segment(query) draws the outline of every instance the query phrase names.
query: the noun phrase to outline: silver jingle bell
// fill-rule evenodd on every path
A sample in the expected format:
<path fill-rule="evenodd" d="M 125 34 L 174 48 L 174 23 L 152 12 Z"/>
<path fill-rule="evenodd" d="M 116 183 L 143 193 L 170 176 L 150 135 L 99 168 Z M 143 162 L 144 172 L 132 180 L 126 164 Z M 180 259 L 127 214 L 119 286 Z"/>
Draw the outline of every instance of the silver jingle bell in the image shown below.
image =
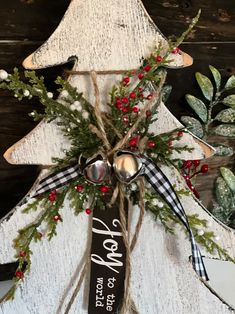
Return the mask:
<path fill-rule="evenodd" d="M 99 153 L 87 159 L 85 164 L 82 168 L 83 174 L 87 181 L 88 181 L 94 184 L 102 184 L 108 176 L 110 173 L 110 165 L 105 157 L 102 153 Z"/>
<path fill-rule="evenodd" d="M 133 153 L 129 151 L 120 151 L 115 154 L 113 164 L 113 168 L 118 179 L 122 182 L 128 184 L 130 183 L 137 178 L 141 171 L 142 167 L 143 166 L 141 161 L 140 158 Z"/>

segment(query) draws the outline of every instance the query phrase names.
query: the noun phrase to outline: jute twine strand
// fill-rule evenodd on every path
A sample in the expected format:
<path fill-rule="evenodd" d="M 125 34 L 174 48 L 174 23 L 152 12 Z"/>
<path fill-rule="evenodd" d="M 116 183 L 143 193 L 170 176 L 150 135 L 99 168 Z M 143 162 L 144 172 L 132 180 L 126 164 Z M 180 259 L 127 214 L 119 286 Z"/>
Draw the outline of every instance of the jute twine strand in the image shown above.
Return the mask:
<path fill-rule="evenodd" d="M 119 139 L 122 139 L 123 136 L 122 135 L 114 126 L 111 121 L 107 118 L 106 114 L 104 114 L 106 113 L 102 114 L 102 117 L 105 123 L 109 125 L 113 130 Z"/>
<path fill-rule="evenodd" d="M 64 314 L 68 314 L 80 290 L 84 279 L 87 272 L 88 267 L 89 263 L 89 261 L 88 259 L 85 263 L 83 268 L 81 274 L 74 291 L 65 310 Z M 90 259 L 90 256 L 89 257 Z"/>
<path fill-rule="evenodd" d="M 110 75 L 115 74 L 113 75 L 121 74 L 129 72 L 137 71 L 137 69 L 134 69 L 130 70 L 113 70 L 107 71 L 109 70 L 105 71 L 106 70 L 102 71 L 96 71 L 94 72 L 98 74 L 99 75 Z M 90 75 L 91 71 L 81 71 L 69 70 L 65 72 L 68 74 L 71 75 Z"/>
<path fill-rule="evenodd" d="M 130 247 L 128 235 L 127 220 L 127 213 L 125 212 L 125 208 L 124 203 L 125 205 L 125 200 L 124 185 L 121 183 L 119 183 L 119 191 L 120 203 L 119 207 L 120 221 L 121 228 L 123 236 L 123 241 L 126 248 L 126 268 L 125 275 L 124 292 L 124 296 L 122 306 L 120 312 L 120 314 L 126 314 L 128 311 L 130 307 L 131 298 L 130 297 L 130 284 L 131 272 Z"/>
<path fill-rule="evenodd" d="M 97 81 L 97 76 L 96 72 L 92 71 L 90 75 L 93 83 L 95 95 L 95 102 L 94 111 L 97 119 L 97 123 L 101 133 L 104 144 L 106 146 L 107 150 L 110 150 L 111 148 L 110 144 L 107 138 L 104 125 L 102 118 L 100 107 L 100 94 Z"/>

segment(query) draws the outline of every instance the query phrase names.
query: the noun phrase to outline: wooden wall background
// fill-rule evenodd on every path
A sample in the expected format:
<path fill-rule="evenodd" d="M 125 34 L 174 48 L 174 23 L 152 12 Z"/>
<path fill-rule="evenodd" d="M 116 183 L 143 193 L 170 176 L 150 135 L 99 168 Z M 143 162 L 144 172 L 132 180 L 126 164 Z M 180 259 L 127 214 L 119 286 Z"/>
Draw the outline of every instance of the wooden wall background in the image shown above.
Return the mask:
<path fill-rule="evenodd" d="M 147 10 L 161 31 L 167 36 L 174 34 L 178 35 L 185 29 L 190 18 L 196 15 L 198 9 L 202 8 L 202 16 L 197 26 L 183 45 L 182 49 L 190 54 L 195 59 L 192 67 L 176 71 L 169 71 L 168 81 L 174 88 L 168 103 L 168 107 L 178 118 L 184 114 L 192 114 L 184 99 L 184 95 L 189 92 L 195 94 L 199 94 L 194 77 L 196 70 L 209 75 L 208 65 L 212 64 L 221 71 L 224 79 L 230 74 L 235 72 L 235 3 L 231 0 L 190 0 L 186 1 L 178 0 L 142 0 Z M 10 71 L 16 66 L 23 70 L 21 66 L 23 59 L 37 48 L 48 38 L 60 21 L 70 1 L 66 0 L 49 1 L 45 0 L 10 0 L 12 1 L 0 1 L 0 67 Z M 36 178 L 40 169 L 36 166 L 13 166 L 6 163 L 2 156 L 6 149 L 25 135 L 36 125 L 27 114 L 33 110 L 41 106 L 34 101 L 19 103 L 10 93 L 0 90 L 0 216 L 4 216 L 26 193 Z M 205 205 L 209 205 L 211 201 L 213 184 L 219 168 L 222 164 L 234 167 L 233 157 L 228 158 L 217 158 L 210 162 L 211 171 L 207 177 L 199 182 L 201 194 Z M 57 75 L 62 74 L 67 65 L 39 72 L 48 78 L 47 85 L 53 90 L 53 81 Z"/>

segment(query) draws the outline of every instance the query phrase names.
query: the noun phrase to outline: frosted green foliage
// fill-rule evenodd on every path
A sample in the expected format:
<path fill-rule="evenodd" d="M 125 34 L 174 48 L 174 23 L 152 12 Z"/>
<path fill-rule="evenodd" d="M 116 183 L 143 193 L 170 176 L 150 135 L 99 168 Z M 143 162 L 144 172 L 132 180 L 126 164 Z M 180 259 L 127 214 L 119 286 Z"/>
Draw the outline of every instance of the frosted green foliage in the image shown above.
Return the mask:
<path fill-rule="evenodd" d="M 205 123 L 206 123 L 207 119 L 207 108 L 205 104 L 199 99 L 189 94 L 187 94 L 186 97 L 186 99 L 191 108 L 192 108 L 201 120 Z"/>
<path fill-rule="evenodd" d="M 235 75 L 231 76 L 227 81 L 224 87 L 222 87 L 221 79 L 221 75 L 219 71 L 214 66 L 210 65 L 209 68 L 213 77 L 213 82 L 206 76 L 201 73 L 197 72 L 195 75 L 198 84 L 202 92 L 204 99 L 200 99 L 192 95 L 188 94 L 185 97 L 187 102 L 194 111 L 196 115 L 200 118 L 202 122 L 200 128 L 198 123 L 194 121 L 193 123 L 194 125 L 191 130 L 194 134 L 200 137 L 199 133 L 202 134 L 201 127 L 203 131 L 203 139 L 207 140 L 208 136 L 212 134 L 216 134 L 220 136 L 227 137 L 234 137 L 235 131 L 234 122 L 235 124 L 235 94 L 228 95 L 228 90 L 235 88 Z M 221 111 L 216 110 L 216 115 L 214 110 L 217 105 L 221 105 L 222 104 L 231 108 L 227 108 L 229 109 L 222 108 Z M 216 120 L 224 124 L 217 126 L 212 123 Z M 182 119 L 182 121 L 188 128 L 188 119 Z M 198 127 L 201 130 L 198 132 Z M 226 95 L 223 94 L 226 92 Z"/>
<path fill-rule="evenodd" d="M 188 130 L 197 136 L 197 137 L 202 138 L 204 134 L 203 128 L 201 122 L 196 119 L 192 117 L 188 116 L 183 116 L 182 115 L 181 120 L 185 126 L 186 126 Z"/>
<path fill-rule="evenodd" d="M 213 85 L 209 78 L 202 74 L 198 72 L 197 72 L 195 76 L 196 76 L 196 79 L 205 98 L 210 101 L 212 100 L 214 94 L 214 90 Z"/>
<path fill-rule="evenodd" d="M 217 204 L 215 204 L 213 210 L 213 214 L 219 219 L 226 224 L 234 228 L 235 226 L 235 176 L 233 172 L 229 169 L 225 167 L 221 167 L 220 170 L 221 176 L 218 177 L 215 183 L 215 192 Z"/>

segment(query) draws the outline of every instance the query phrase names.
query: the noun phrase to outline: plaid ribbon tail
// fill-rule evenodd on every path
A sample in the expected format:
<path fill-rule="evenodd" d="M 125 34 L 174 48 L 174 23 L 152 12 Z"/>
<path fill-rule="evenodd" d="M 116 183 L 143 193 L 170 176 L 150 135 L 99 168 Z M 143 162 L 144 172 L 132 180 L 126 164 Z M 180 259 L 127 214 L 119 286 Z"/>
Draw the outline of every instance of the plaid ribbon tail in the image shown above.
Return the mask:
<path fill-rule="evenodd" d="M 166 202 L 177 216 L 183 224 L 188 231 L 191 243 L 192 253 L 192 263 L 193 267 L 196 272 L 202 279 L 207 281 L 209 280 L 205 266 L 199 249 L 197 245 L 193 234 L 188 221 L 187 216 L 181 203 L 176 193 L 175 192 L 173 187 L 168 179 L 158 166 L 149 159 L 142 155 L 141 160 L 144 166 L 143 173 L 146 179 L 151 185 L 156 192 L 160 194 L 160 195 Z"/>
<path fill-rule="evenodd" d="M 42 180 L 39 183 L 35 192 L 32 196 L 33 197 L 37 197 L 45 193 L 50 192 L 59 188 L 65 185 L 77 177 L 81 174 L 80 171 L 79 166 L 80 165 L 76 164 L 73 166 L 71 166 L 64 168 L 58 172 L 57 173 L 53 173 Z"/>

